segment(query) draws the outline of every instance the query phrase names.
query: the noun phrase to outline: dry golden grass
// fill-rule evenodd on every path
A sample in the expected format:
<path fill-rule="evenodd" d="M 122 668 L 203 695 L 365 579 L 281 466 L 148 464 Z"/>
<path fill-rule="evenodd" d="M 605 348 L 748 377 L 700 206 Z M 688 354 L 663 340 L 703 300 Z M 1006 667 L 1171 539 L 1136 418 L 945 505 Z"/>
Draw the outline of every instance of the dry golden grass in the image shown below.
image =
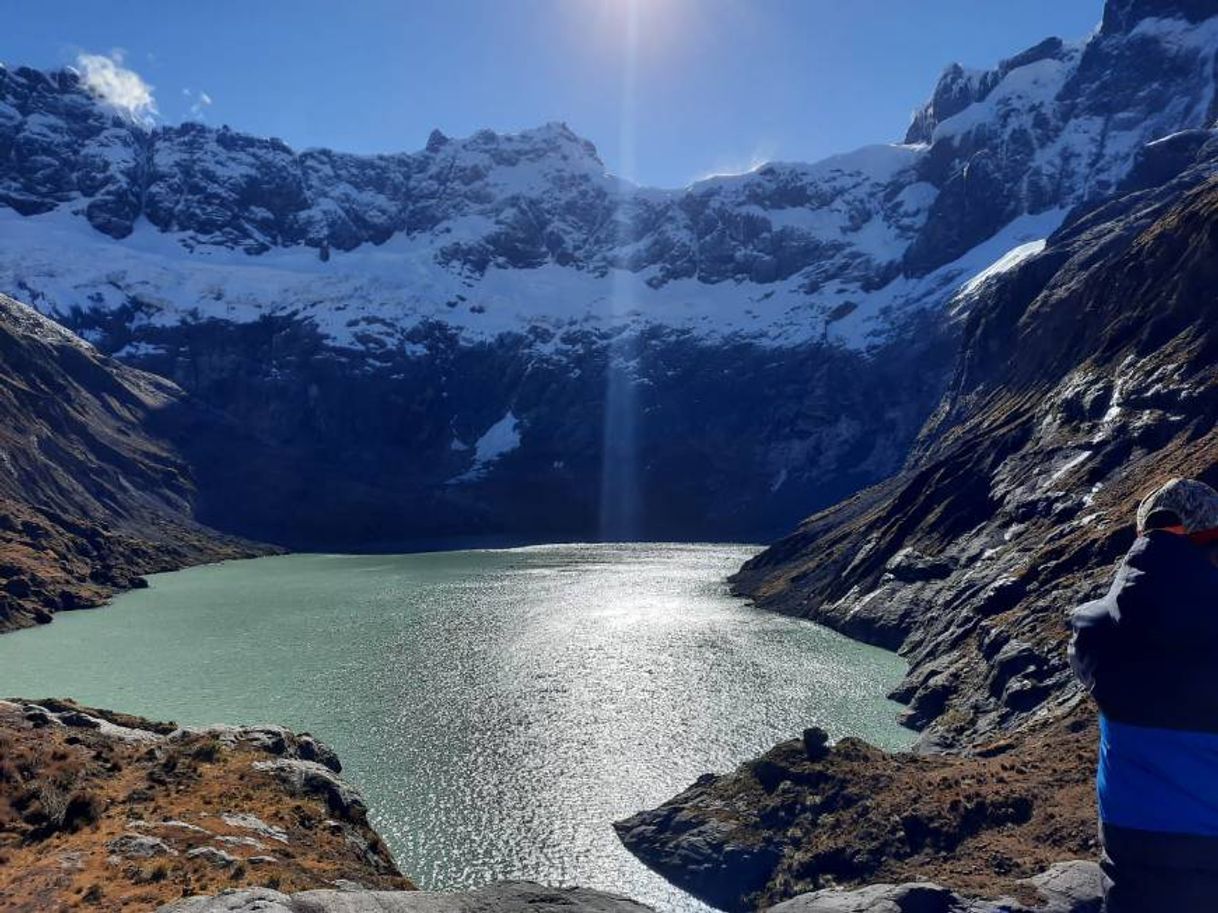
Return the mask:
<path fill-rule="evenodd" d="M 321 797 L 291 795 L 272 777 L 251 767 L 254 761 L 269 759 L 266 752 L 248 743 L 226 744 L 213 735 L 199 734 L 178 740 L 123 741 L 90 728 L 31 724 L 14 705 L 0 704 L 0 910 L 33 913 L 78 909 L 102 911 L 147 910 L 182 896 L 245 886 L 267 886 L 292 891 L 329 886 L 340 878 L 378 889 L 409 889 L 413 885 L 398 872 L 380 838 L 362 820 L 340 820 Z M 128 834 L 163 840 L 168 852 L 143 858 L 110 850 L 108 844 Z M 283 833 L 287 842 L 223 821 L 222 814 L 252 815 Z M 236 862 L 221 866 L 187 852 L 207 846 L 234 856 Z M 116 723 L 155 727 L 130 717 L 112 716 Z"/>

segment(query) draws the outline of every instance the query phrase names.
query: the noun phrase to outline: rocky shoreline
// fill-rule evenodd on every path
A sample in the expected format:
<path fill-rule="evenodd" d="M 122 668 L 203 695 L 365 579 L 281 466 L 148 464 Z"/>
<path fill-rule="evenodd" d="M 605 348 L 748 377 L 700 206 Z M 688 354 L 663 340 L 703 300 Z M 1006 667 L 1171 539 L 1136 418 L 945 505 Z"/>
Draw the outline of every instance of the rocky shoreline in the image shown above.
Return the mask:
<path fill-rule="evenodd" d="M 369 824 L 360 792 L 341 778 L 341 763 L 332 750 L 313 737 L 273 726 L 184 728 L 58 700 L 0 700 L 0 703 L 0 909 L 37 913 L 66 910 L 129 911 L 157 909 L 164 913 L 623 913 L 644 913 L 651 909 L 627 898 L 589 889 L 503 881 L 467 892 L 417 892 Z M 1100 875 L 1093 864 L 1073 861 L 1012 882 L 1001 907 L 968 901 L 948 888 L 925 882 L 874 886 L 853 892 L 819 890 L 774 908 L 789 913 L 837 913 L 890 909 L 975 913 L 1024 913 L 1086 913 L 1096 909 Z M 779 775 L 787 794 L 793 777 L 806 786 L 821 771 L 844 765 L 848 778 L 852 761 L 877 751 L 850 740 L 828 749 L 821 734 L 811 731 L 805 739 L 781 746 L 746 768 L 759 784 Z M 691 805 L 711 787 L 722 788 L 730 778 L 712 778 L 673 803 Z M 686 879 L 698 863 L 691 855 L 682 861 Z"/>
<path fill-rule="evenodd" d="M 65 517 L 48 518 L 20 504 L 0 503 L 0 521 L 12 521 L 18 529 L 0 529 L 0 633 L 52 622 L 55 613 L 100 607 L 121 592 L 147 587 L 146 575 L 183 569 L 190 566 L 281 553 L 277 549 L 217 536 L 204 529 L 182 529 L 172 546 L 97 528 Z"/>
<path fill-rule="evenodd" d="M 935 881 L 948 891 L 972 898 L 1029 897 L 1028 882 L 1060 861 L 1096 857 L 1092 772 L 1076 758 L 1093 753 L 1095 730 L 1086 712 L 1041 725 L 1020 739 L 980 744 L 967 756 L 885 752 L 853 738 L 830 745 L 823 730 L 809 729 L 803 738 L 784 742 L 726 775 L 707 775 L 661 806 L 615 824 L 624 846 L 662 875 L 714 906 L 736 913 L 765 909 L 795 896 L 829 888 Z"/>
<path fill-rule="evenodd" d="M 158 908 L 179 913 L 234 911 L 470 913 L 489 911 L 545 913 L 642 913 L 649 909 L 628 899 L 586 889 L 504 882 L 467 892 L 420 892 L 400 870 L 367 819 L 367 808 L 358 790 L 342 778 L 337 755 L 320 740 L 275 726 L 185 728 L 54 699 L 36 701 L 0 699 L 0 909 L 36 913 L 67 910 L 130 911 Z"/>
<path fill-rule="evenodd" d="M 0 911 L 59 913 L 64 910 L 129 911 L 308 913 L 491 913 L 645 913 L 649 908 L 622 897 L 582 888 L 549 888 L 530 883 L 504 882 L 465 892 L 440 893 L 417 891 L 368 822 L 368 810 L 359 791 L 341 777 L 342 765 L 334 751 L 313 736 L 274 726 L 217 726 L 185 728 L 56 699 L 0 701 Z"/>

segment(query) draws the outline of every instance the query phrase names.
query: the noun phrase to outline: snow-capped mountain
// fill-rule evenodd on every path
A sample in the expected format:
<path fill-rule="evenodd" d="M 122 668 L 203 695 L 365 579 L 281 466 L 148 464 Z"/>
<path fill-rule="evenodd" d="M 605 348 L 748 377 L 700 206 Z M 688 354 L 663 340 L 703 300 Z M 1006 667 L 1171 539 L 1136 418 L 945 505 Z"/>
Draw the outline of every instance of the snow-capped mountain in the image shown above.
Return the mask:
<path fill-rule="evenodd" d="M 539 324 L 553 330 L 622 320 L 690 327 L 713 337 L 739 332 L 796 342 L 823 335 L 829 322 L 842 321 L 862 289 L 888 284 L 901 254 L 924 221 L 935 190 L 913 179 L 922 152 L 911 146 L 877 146 L 813 165 L 771 165 L 749 175 L 712 179 L 678 192 L 636 188 L 608 175 L 592 146 L 558 123 L 510 136 L 485 131 L 460 141 L 433 134 L 425 151 L 411 155 L 364 157 L 317 150 L 296 153 L 281 143 L 191 124 L 149 132 L 90 100 L 73 72 L 0 71 L 0 119 L 14 128 L 0 201 L 33 221 L 21 223 L 29 242 L 12 271 L 53 312 L 76 306 L 109 310 L 138 299 L 152 322 L 174 323 L 191 313 L 241 320 L 291 309 L 312 320 L 337 344 L 358 344 L 360 334 L 387 337 L 428 319 L 439 319 L 478 339 Z M 37 259 L 60 260 L 65 242 L 74 250 L 69 288 L 46 288 Z M 842 287 L 817 293 L 830 280 Z"/>
<path fill-rule="evenodd" d="M 395 537 L 414 527 L 400 519 L 407 505 L 467 499 L 487 529 L 566 525 L 573 509 L 582 530 L 599 510 L 606 394 L 615 371 L 625 372 L 638 427 L 632 430 L 645 502 L 641 532 L 732 533 L 765 531 L 895 469 L 942 388 L 952 350 L 951 321 L 986 277 L 1037 251 L 1073 206 L 1111 193 L 1134 167 L 1145 144 L 1214 121 L 1218 1 L 1110 0 L 1097 33 L 1076 44 L 1050 39 L 985 71 L 950 66 L 899 144 L 869 147 L 809 165 L 779 163 L 673 190 L 641 189 L 607 174 L 593 146 L 559 123 L 507 136 L 484 131 L 462 140 L 434 132 L 422 152 L 375 157 L 291 148 L 281 142 L 196 124 L 148 129 L 93 98 L 73 71 L 0 70 L 0 287 L 82 333 L 102 349 L 169 376 L 310 464 L 372 488 L 390 515 L 349 537 Z M 712 482 L 688 479 L 695 463 Z"/>

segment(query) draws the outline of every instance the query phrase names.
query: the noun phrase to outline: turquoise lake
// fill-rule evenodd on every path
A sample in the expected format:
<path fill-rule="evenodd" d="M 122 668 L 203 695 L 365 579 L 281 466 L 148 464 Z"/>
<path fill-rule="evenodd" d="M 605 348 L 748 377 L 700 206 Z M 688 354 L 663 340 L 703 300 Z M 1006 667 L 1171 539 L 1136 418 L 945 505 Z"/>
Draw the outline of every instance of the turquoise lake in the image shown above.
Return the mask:
<path fill-rule="evenodd" d="M 225 563 L 150 577 L 150 589 L 125 594 L 103 609 L 58 615 L 52 625 L 0 637 L 0 696 L 60 697 L 186 724 L 274 722 L 318 735 L 338 749 L 347 777 L 361 788 L 402 870 L 428 889 L 467 887 L 500 877 L 585 885 L 627 894 L 664 912 L 708 910 L 646 869 L 617 843 L 611 822 L 669 798 L 706 771 L 725 771 L 812 724 L 896 749 L 913 738 L 894 721 L 899 707 L 884 697 L 905 671 L 903 660 L 810 623 L 758 610 L 728 595 L 724 579 L 757 550 L 749 546 L 669 544 L 593 544 L 384 556 L 298 555 Z"/>

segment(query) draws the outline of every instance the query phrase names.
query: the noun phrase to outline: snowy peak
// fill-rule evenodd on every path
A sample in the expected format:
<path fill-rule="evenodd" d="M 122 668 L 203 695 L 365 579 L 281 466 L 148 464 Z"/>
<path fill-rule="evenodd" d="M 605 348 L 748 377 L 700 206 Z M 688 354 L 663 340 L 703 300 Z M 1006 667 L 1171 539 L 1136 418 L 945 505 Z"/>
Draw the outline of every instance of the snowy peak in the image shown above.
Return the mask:
<path fill-rule="evenodd" d="M 604 166 L 594 144 L 578 135 L 564 122 L 550 122 L 538 127 L 524 130 L 514 133 L 497 133 L 491 130 L 481 130 L 466 140 L 458 141 L 457 145 L 468 151 L 481 151 L 508 161 L 521 157 L 536 160 L 549 156 L 571 162 L 592 165 L 603 171 Z"/>
<path fill-rule="evenodd" d="M 810 164 L 771 163 L 745 174 L 714 177 L 678 190 L 636 188 L 608 174 L 593 145 L 559 122 L 512 134 L 485 130 L 457 139 L 435 129 L 418 152 L 361 156 L 322 148 L 297 151 L 280 141 L 194 123 L 145 129 L 97 102 L 74 73 L 0 69 L 0 219 L 31 228 L 12 234 L 0 256 L 0 288 L 24 295 L 44 311 L 64 315 L 133 308 L 163 323 L 216 314 L 238 322 L 287 311 L 312 319 L 332 340 L 393 339 L 427 321 L 482 334 L 628 320 L 721 334 L 868 345 L 901 327 L 910 312 L 936 308 L 1010 251 L 1043 241 L 1072 207 L 1108 196 L 1125 180 L 1147 143 L 1214 123 L 1218 3 L 1110 2 L 1104 29 L 1075 44 L 1052 37 L 987 69 L 948 66 L 901 144 L 872 146 Z M 70 281 L 61 267 L 63 242 L 79 251 Z"/>
<path fill-rule="evenodd" d="M 364 243 L 378 244 L 401 232 L 430 231 L 447 218 L 474 215 L 491 200 L 523 194 L 535 196 L 604 180 L 604 167 L 593 145 L 559 122 L 509 135 L 486 130 L 456 141 L 435 130 L 420 153 L 360 156 L 320 149 L 297 152 L 281 141 L 193 123 L 147 129 L 94 97 L 73 70 L 43 72 L 24 67 L 13 70 L 0 68 L 0 203 L 28 216 L 69 204 L 98 231 L 117 239 L 129 237 L 142 217 L 162 232 L 176 233 L 186 248 L 221 247 L 258 255 L 272 248 L 304 244 L 322 250 L 350 250 Z"/>
<path fill-rule="evenodd" d="M 1140 21 L 1151 18 L 1180 19 L 1196 23 L 1218 15 L 1218 0 L 1106 0 L 1101 30 L 1105 34 L 1131 31 Z"/>
<path fill-rule="evenodd" d="M 1215 52 L 1218 47 L 1218 18 L 1193 23 L 1183 16 L 1183 4 L 1157 4 L 1154 9 L 1176 13 L 1172 18 L 1140 18 L 1129 31 L 1098 32 L 1079 45 L 1049 39 L 989 70 L 971 71 L 957 65 L 947 69 L 930 101 L 915 116 L 907 139 L 929 146 L 921 177 L 941 189 L 924 229 L 905 254 L 904 268 L 916 276 L 949 262 L 1020 215 L 1074 206 L 1109 195 L 1118 188 L 1146 144 L 1182 130 L 1207 127 L 1215 117 Z M 1131 16 L 1150 11 L 1151 4 L 1126 4 L 1119 12 Z M 1196 4 L 1193 12 L 1200 14 L 1218 3 Z"/>
<path fill-rule="evenodd" d="M 550 122 L 539 127 L 508 133 L 501 133 L 485 128 L 466 138 L 451 138 L 438 129 L 432 131 L 423 152 L 407 157 L 423 161 L 427 156 L 465 168 L 478 168 L 487 174 L 496 168 L 513 169 L 534 164 L 551 172 L 565 171 L 598 177 L 604 174 L 605 168 L 593 143 L 577 134 L 564 122 Z M 332 156 L 343 154 L 325 150 L 314 150 Z"/>
<path fill-rule="evenodd" d="M 928 143 L 933 140 L 935 127 L 978 102 L 984 101 L 997 85 L 1012 71 L 1044 60 L 1062 60 L 1070 52 L 1060 38 L 1050 37 L 1023 52 L 1001 62 L 996 68 L 989 70 L 970 70 L 957 63 L 950 64 L 942 74 L 930 100 L 917 111 L 906 135 L 905 143 Z"/>

